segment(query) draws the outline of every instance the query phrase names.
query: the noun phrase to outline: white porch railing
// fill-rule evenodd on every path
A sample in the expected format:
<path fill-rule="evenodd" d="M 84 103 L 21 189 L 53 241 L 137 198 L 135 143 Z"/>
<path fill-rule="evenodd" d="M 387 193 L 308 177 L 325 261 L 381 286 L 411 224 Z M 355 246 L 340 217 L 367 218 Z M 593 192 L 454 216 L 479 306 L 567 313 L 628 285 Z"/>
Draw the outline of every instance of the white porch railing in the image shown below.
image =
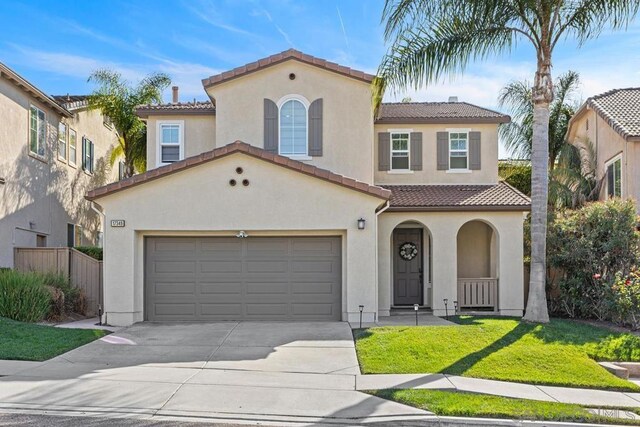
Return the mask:
<path fill-rule="evenodd" d="M 487 308 L 497 309 L 497 288 L 498 278 L 459 278 L 457 286 L 458 306 L 460 309 Z"/>

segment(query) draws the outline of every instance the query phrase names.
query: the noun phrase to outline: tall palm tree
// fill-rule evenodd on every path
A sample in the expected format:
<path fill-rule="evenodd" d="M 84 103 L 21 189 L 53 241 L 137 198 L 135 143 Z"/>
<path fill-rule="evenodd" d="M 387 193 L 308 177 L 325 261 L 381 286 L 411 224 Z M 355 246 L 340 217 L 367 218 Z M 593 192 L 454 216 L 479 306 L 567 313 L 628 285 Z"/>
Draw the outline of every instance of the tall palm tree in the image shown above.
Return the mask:
<path fill-rule="evenodd" d="M 499 131 L 501 139 L 511 154 L 521 159 L 530 159 L 532 151 L 533 125 L 533 108 L 531 82 L 525 80 L 511 82 L 502 89 L 498 99 L 500 107 L 508 110 L 512 117 L 512 121 L 500 127 Z M 579 88 L 580 83 L 579 74 L 574 71 L 569 71 L 558 77 L 555 87 L 555 96 L 549 107 L 549 170 L 553 171 L 561 151 L 567 144 L 566 135 L 570 118 L 574 115 L 578 105 L 573 96 Z"/>
<path fill-rule="evenodd" d="M 88 80 L 97 84 L 97 89 L 88 97 L 89 109 L 99 109 L 109 119 L 117 131 L 119 143 L 111 153 L 111 165 L 117 158 L 124 157 L 124 177 L 131 177 L 136 171 L 143 172 L 146 168 L 146 126 L 135 113 L 136 106 L 145 104 L 162 102 L 162 91 L 171 83 L 170 79 L 166 74 L 160 73 L 151 74 L 144 78 L 135 87 L 123 79 L 120 73 L 106 69 L 100 69 L 91 74 Z"/>
<path fill-rule="evenodd" d="M 391 45 L 379 68 L 379 78 L 374 81 L 374 102 L 380 102 L 385 88 L 404 89 L 409 85 L 416 88 L 439 80 L 446 75 L 454 75 L 466 69 L 470 61 L 482 60 L 512 51 L 517 44 L 523 42 L 529 43 L 536 51 L 536 67 L 532 90 L 532 179 L 531 266 L 529 298 L 524 319 L 533 322 L 549 322 L 545 290 L 548 181 L 549 125 L 550 105 L 554 98 L 554 87 L 551 75 L 553 53 L 561 39 L 574 38 L 580 44 L 597 37 L 606 28 L 623 28 L 637 15 L 640 0 L 386 0 L 382 19 L 386 21 L 385 38 Z"/>

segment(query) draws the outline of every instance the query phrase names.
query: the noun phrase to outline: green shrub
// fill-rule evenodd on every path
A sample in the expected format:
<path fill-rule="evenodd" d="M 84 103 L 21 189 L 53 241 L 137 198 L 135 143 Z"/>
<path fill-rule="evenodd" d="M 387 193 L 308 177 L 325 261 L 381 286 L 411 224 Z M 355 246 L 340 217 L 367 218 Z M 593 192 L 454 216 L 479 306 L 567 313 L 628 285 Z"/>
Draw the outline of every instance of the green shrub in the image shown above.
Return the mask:
<path fill-rule="evenodd" d="M 610 319 L 612 315 L 610 290 L 617 273 L 627 276 L 638 261 L 639 235 L 635 228 L 636 224 L 635 207 L 633 201 L 609 200 L 611 201 L 593 203 L 577 210 L 568 210 L 556 213 L 555 217 L 549 224 L 547 243 L 548 266 L 562 272 L 552 289 L 550 307 L 556 315 L 603 320 Z"/>
<path fill-rule="evenodd" d="M 58 294 L 54 292 L 52 299 L 52 309 L 49 315 L 50 318 L 55 319 L 63 318 L 67 314 L 73 312 L 80 314 L 85 314 L 86 308 L 86 297 L 80 289 L 72 286 L 68 277 L 61 273 L 52 273 L 42 273 L 43 284 L 58 290 L 62 295 L 61 299 Z"/>
<path fill-rule="evenodd" d="M 78 246 L 73 248 L 75 249 L 90 256 L 95 259 L 101 261 L 103 260 L 103 248 L 94 246 Z"/>
<path fill-rule="evenodd" d="M 51 298 L 51 292 L 43 285 L 42 276 L 37 273 L 29 273 L 14 271 L 7 271 L 0 274 L 0 317 L 4 317 L 25 322 L 37 322 L 43 320 L 48 314 L 50 310 Z"/>
<path fill-rule="evenodd" d="M 585 348 L 589 356 L 594 359 L 600 361 L 623 361 L 640 362 L 640 337 L 630 334 L 622 334 L 618 335 L 611 335 L 596 344 L 587 345 Z"/>
<path fill-rule="evenodd" d="M 499 177 L 526 195 L 531 196 L 531 174 L 532 170 L 530 164 L 519 164 L 507 161 L 503 161 L 499 163 Z"/>
<path fill-rule="evenodd" d="M 612 286 L 610 294 L 611 310 L 613 314 L 613 320 L 624 325 L 628 325 L 634 330 L 640 329 L 640 271 L 635 269 L 626 276 L 618 273 Z"/>

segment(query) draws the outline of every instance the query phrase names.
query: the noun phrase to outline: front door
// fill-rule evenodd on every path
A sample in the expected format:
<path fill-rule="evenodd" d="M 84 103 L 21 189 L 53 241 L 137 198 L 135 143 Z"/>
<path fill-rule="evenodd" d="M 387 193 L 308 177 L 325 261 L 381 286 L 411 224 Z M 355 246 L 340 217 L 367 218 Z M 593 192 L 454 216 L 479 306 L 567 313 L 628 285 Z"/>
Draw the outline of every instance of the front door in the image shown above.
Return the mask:
<path fill-rule="evenodd" d="M 422 229 L 414 228 L 402 228 L 394 230 L 393 238 L 394 264 L 393 284 L 394 290 L 394 305 L 399 306 L 406 305 L 423 304 L 423 260 Z"/>

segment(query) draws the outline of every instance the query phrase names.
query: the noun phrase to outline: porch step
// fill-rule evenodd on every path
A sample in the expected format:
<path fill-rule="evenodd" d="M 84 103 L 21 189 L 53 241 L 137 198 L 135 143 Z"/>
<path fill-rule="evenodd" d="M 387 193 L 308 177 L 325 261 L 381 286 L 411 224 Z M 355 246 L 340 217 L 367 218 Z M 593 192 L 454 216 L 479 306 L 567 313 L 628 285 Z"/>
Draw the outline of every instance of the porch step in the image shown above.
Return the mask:
<path fill-rule="evenodd" d="M 390 316 L 415 316 L 415 312 L 413 307 L 395 307 L 390 309 Z M 422 308 L 422 306 L 419 310 L 418 315 L 433 315 L 433 311 L 429 308 Z"/>

